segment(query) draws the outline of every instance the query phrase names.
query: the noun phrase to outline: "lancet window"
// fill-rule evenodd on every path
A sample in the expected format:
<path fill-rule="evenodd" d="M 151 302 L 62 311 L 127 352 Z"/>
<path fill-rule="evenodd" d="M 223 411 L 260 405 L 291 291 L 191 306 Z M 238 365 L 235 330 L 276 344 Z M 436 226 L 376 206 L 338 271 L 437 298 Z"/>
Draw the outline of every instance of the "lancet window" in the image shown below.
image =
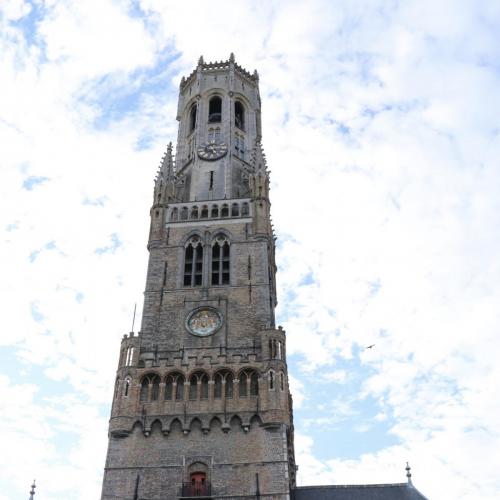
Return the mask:
<path fill-rule="evenodd" d="M 229 241 L 225 235 L 220 234 L 215 237 L 212 247 L 212 267 L 211 271 L 212 275 L 212 285 L 225 285 L 230 283 L 230 246 Z"/>
<path fill-rule="evenodd" d="M 140 401 L 144 402 L 149 401 L 154 401 L 158 400 L 159 396 L 160 384 L 160 377 L 156 375 L 152 374 L 144 377 L 141 383 L 140 396 Z"/>
<path fill-rule="evenodd" d="M 198 236 L 193 236 L 189 241 L 185 249 L 184 278 L 184 286 L 202 286 L 203 262 L 203 248 L 201 240 Z"/>
<path fill-rule="evenodd" d="M 208 119 L 209 123 L 217 123 L 221 122 L 222 110 L 222 99 L 217 96 L 210 98 L 209 105 L 209 115 Z"/>
<path fill-rule="evenodd" d="M 191 132 L 195 129 L 196 125 L 197 111 L 197 105 L 193 104 L 190 110 L 189 121 L 189 132 Z"/>
<path fill-rule="evenodd" d="M 245 112 L 243 104 L 239 101 L 236 101 L 234 105 L 235 119 L 235 124 L 239 129 L 244 130 L 245 128 Z"/>
<path fill-rule="evenodd" d="M 233 397 L 233 385 L 234 381 L 232 373 L 228 371 L 223 370 L 216 373 L 214 377 L 214 399 L 221 399 L 224 393 L 225 398 L 229 399 Z"/>
<path fill-rule="evenodd" d="M 182 401 L 184 394 L 184 377 L 180 374 L 176 373 L 172 373 L 167 376 L 165 383 L 165 391 L 164 400 L 173 400 Z"/>
<path fill-rule="evenodd" d="M 201 372 L 197 372 L 190 377 L 189 394 L 189 400 L 208 399 L 208 374 Z"/>
<path fill-rule="evenodd" d="M 239 397 L 242 398 L 249 396 L 258 396 L 258 374 L 253 370 L 251 371 L 245 371 L 240 373 L 239 380 Z"/>

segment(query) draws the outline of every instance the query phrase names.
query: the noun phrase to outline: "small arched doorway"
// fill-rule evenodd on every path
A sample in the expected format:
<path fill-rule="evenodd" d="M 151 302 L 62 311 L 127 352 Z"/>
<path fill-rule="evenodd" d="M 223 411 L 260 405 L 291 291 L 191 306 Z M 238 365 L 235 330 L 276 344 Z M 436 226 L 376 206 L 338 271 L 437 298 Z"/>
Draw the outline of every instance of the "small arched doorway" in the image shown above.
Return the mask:
<path fill-rule="evenodd" d="M 189 492 L 190 496 L 205 496 L 209 494 L 208 488 L 207 477 L 206 473 L 198 471 L 190 473 L 190 490 Z"/>

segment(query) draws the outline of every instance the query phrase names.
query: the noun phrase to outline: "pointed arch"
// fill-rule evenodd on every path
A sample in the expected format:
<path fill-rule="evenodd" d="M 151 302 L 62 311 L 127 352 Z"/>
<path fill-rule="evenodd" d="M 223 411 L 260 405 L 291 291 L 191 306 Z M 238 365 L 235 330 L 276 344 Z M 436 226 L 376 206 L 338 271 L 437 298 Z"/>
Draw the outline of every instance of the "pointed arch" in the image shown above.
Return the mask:
<path fill-rule="evenodd" d="M 201 238 L 197 235 L 193 235 L 187 242 L 185 248 L 184 271 L 184 286 L 189 286 L 193 287 L 202 285 L 203 277 L 203 246 Z"/>

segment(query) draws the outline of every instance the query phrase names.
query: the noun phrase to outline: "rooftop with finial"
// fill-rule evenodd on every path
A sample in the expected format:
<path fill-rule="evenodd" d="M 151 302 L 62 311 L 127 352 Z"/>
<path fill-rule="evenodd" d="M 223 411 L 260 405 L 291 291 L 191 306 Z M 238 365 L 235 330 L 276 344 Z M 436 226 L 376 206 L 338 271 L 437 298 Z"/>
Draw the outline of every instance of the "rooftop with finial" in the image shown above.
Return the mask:
<path fill-rule="evenodd" d="M 412 484 L 411 476 L 411 466 L 410 468 L 408 461 L 406 464 L 406 469 L 405 467 L 406 472 L 406 476 L 407 478 L 408 484 Z"/>
<path fill-rule="evenodd" d="M 33 480 L 33 484 L 31 486 L 30 496 L 29 500 L 34 500 L 35 491 L 36 485 L 36 480 Z"/>
<path fill-rule="evenodd" d="M 231 52 L 229 59 L 225 61 L 205 62 L 203 56 L 200 56 L 197 67 L 188 77 L 182 77 L 180 85 L 181 89 L 190 84 L 198 71 L 205 72 L 211 72 L 230 69 L 231 65 L 234 65 L 234 70 L 249 80 L 255 82 L 259 81 L 259 76 L 256 69 L 252 74 L 235 62 L 235 55 Z"/>

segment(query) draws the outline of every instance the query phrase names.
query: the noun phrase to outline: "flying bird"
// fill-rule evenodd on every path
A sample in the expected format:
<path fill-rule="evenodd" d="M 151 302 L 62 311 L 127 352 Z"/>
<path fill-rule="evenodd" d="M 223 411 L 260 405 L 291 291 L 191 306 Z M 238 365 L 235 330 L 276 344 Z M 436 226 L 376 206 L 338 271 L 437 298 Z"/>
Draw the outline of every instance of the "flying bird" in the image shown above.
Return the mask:
<path fill-rule="evenodd" d="M 364 349 L 371 349 L 376 345 L 374 344 L 368 346 Z"/>

